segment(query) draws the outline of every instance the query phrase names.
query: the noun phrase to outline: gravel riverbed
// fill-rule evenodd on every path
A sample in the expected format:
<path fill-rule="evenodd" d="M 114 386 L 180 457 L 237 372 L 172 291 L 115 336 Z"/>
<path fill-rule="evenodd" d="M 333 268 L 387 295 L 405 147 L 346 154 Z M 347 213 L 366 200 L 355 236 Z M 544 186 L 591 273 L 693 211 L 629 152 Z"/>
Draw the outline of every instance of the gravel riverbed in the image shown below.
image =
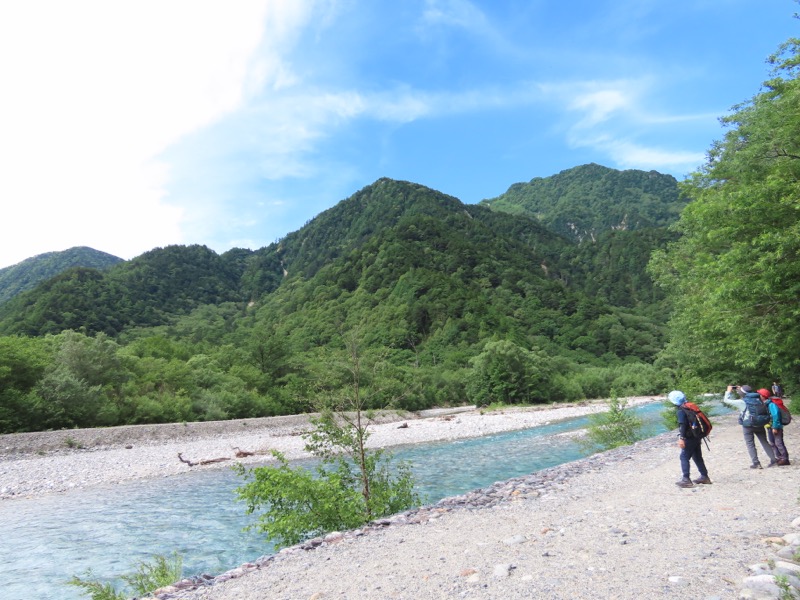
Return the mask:
<path fill-rule="evenodd" d="M 791 559 L 800 548 L 799 471 L 794 465 L 752 471 L 735 414 L 715 419 L 710 451 L 704 452 L 713 484 L 681 489 L 674 485 L 680 473 L 675 437 L 672 433 L 494 485 L 373 523 L 359 530 L 333 534 L 236 567 L 226 573 L 191 577 L 157 594 L 164 600 L 197 600 L 445 598 L 612 598 L 622 600 L 648 598 L 778 598 L 774 574 L 784 574 L 788 582 L 800 585 L 799 568 Z M 144 477 L 161 477 L 193 468 L 218 468 L 225 462 L 192 468 L 176 459 L 178 451 L 193 461 L 232 455 L 232 448 L 263 451 L 276 447 L 291 457 L 302 456 L 303 418 L 263 427 L 230 423 L 213 433 L 135 435 L 129 433 L 112 442 L 71 431 L 73 443 L 85 448 L 64 448 L 56 441 L 52 450 L 0 436 L 0 485 L 5 502 L 24 502 L 25 497 L 46 493 L 69 493 L 69 489 Z M 522 428 L 603 409 L 602 402 L 534 410 L 385 416 L 388 421 L 374 426 L 372 442 L 377 446 L 466 437 Z M 785 437 L 791 454 L 796 437 L 792 423 Z M 263 454 L 242 460 L 264 460 Z"/>
<path fill-rule="evenodd" d="M 308 456 L 301 433 L 309 429 L 308 415 L 289 416 L 217 422 L 130 426 L 94 429 L 83 429 L 0 435 L 0 500 L 16 499 L 138 479 L 171 476 L 193 469 L 226 468 L 234 461 L 250 464 L 272 460 L 270 452 L 277 449 L 291 460 Z M 522 429 L 604 410 L 607 404 L 601 402 L 585 402 L 577 404 L 549 405 L 534 408 L 485 411 L 464 407 L 408 413 L 388 411 L 377 414 L 371 427 L 370 447 L 381 447 L 474 437 L 505 431 Z M 653 397 L 630 398 L 632 404 L 654 401 Z M 219 462 L 190 465 L 180 460 L 179 455 L 191 463 L 224 459 Z"/>
<path fill-rule="evenodd" d="M 800 472 L 794 465 L 752 471 L 735 414 L 717 419 L 710 451 L 704 452 L 713 483 L 683 490 L 675 485 L 680 473 L 675 434 L 668 433 L 646 441 L 494 485 L 387 519 L 355 532 L 337 533 L 242 566 L 194 590 L 167 589 L 161 598 L 186 600 L 359 599 L 437 599 L 441 598 L 512 599 L 602 599 L 636 600 L 654 598 L 688 599 L 782 598 L 774 575 L 785 575 L 787 582 L 800 587 L 800 566 L 790 559 L 800 550 L 798 495 Z"/>

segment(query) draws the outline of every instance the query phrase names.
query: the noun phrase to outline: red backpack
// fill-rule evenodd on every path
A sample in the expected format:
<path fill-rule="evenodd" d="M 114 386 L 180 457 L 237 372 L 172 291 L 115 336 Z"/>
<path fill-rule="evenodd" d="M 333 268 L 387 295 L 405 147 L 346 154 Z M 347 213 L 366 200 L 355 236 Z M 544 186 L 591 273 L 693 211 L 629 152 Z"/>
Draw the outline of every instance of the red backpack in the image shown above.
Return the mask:
<path fill-rule="evenodd" d="M 783 399 L 776 397 L 771 397 L 770 401 L 777 405 L 780 411 L 781 417 L 781 423 L 784 425 L 791 424 L 792 416 L 788 408 L 784 404 Z"/>
<path fill-rule="evenodd" d="M 712 425 L 710 421 L 703 411 L 695 404 L 691 402 L 686 402 L 680 406 L 686 414 L 693 437 L 700 439 L 708 437 L 712 429 Z"/>

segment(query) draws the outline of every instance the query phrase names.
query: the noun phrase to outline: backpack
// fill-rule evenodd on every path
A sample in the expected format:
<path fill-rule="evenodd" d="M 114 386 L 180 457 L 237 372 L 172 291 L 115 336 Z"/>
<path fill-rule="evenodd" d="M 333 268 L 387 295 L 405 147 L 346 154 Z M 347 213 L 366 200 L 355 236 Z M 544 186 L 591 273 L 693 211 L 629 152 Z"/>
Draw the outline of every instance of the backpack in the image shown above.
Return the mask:
<path fill-rule="evenodd" d="M 760 395 L 756 392 L 749 392 L 744 396 L 745 408 L 740 417 L 740 423 L 745 426 L 752 427 L 761 427 L 770 423 L 771 417 L 767 403 L 763 402 Z"/>
<path fill-rule="evenodd" d="M 782 425 L 786 425 L 792 422 L 792 416 L 788 408 L 784 404 L 782 398 L 771 398 L 771 401 L 779 408 L 781 416 L 781 421 Z"/>
<path fill-rule="evenodd" d="M 688 421 L 689 427 L 693 437 L 699 439 L 706 438 L 710 433 L 712 429 L 712 424 L 704 412 L 695 404 L 691 402 L 686 402 L 680 406 L 683 409 Z"/>

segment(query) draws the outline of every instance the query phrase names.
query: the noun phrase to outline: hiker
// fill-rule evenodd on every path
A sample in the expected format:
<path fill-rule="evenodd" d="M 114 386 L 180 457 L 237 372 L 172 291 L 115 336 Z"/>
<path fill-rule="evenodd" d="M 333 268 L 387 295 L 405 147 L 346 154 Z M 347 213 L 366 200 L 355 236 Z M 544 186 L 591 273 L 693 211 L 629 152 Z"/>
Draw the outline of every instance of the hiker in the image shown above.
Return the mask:
<path fill-rule="evenodd" d="M 685 394 L 681 391 L 675 390 L 668 394 L 669 401 L 676 406 L 679 431 L 678 445 L 681 449 L 680 458 L 682 473 L 682 479 L 675 483 L 681 488 L 693 488 L 695 484 L 711 484 L 712 482 L 709 477 L 702 453 L 702 439 L 696 437 L 692 434 L 689 419 L 683 406 L 686 402 Z M 690 477 L 690 459 L 693 460 L 699 472 L 700 477 L 692 481 Z"/>
<path fill-rule="evenodd" d="M 768 467 L 776 466 L 777 462 L 772 448 L 768 442 L 765 426 L 772 420 L 769 408 L 758 392 L 754 392 L 750 386 L 728 386 L 725 397 L 729 398 L 735 390 L 745 403 L 745 408 L 739 416 L 739 422 L 742 426 L 744 439 L 751 462 L 750 469 L 762 469 L 757 453 L 754 438 L 757 437 L 764 451 L 770 460 Z"/>
<path fill-rule="evenodd" d="M 770 397 L 770 391 L 764 388 L 757 390 L 764 402 L 768 402 L 771 418 L 771 422 L 767 429 L 767 434 L 768 440 L 773 449 L 778 466 L 783 466 L 789 465 L 789 456 L 784 441 L 784 427 L 781 409 L 786 409 L 781 398 L 776 396 Z"/>
<path fill-rule="evenodd" d="M 773 381 L 772 390 L 772 395 L 779 398 L 783 398 L 784 393 L 783 390 L 782 386 L 778 380 L 774 380 L 776 381 Z"/>

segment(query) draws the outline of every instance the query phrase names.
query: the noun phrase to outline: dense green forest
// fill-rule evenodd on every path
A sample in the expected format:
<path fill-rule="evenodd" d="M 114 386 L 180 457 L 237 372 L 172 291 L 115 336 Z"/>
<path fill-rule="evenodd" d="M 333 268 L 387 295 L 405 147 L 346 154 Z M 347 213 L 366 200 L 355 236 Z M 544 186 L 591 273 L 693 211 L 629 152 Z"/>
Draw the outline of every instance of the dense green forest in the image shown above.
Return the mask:
<path fill-rule="evenodd" d="M 707 162 L 681 186 L 691 200 L 673 229 L 681 237 L 655 256 L 650 269 L 673 301 L 675 309 L 670 323 L 671 341 L 663 356 L 667 361 L 703 380 L 726 376 L 728 381 L 757 381 L 765 383 L 775 376 L 783 379 L 786 389 L 795 389 L 800 377 L 800 176 L 800 40 L 790 39 L 768 61 L 773 70 L 757 95 L 736 107 L 721 122 L 728 129 L 723 139 L 712 145 Z"/>
<path fill-rule="evenodd" d="M 173 246 L 156 249 L 103 271 L 86 268 L 69 269 L 0 305 L 0 431 L 263 416 L 308 411 L 315 396 L 333 393 L 345 384 L 332 375 L 344 352 L 343 335 L 356 332 L 369 363 L 382 366 L 365 378 L 375 405 L 414 409 L 447 404 L 573 400 L 619 394 L 661 392 L 675 380 L 675 371 L 653 362 L 666 342 L 667 301 L 645 270 L 651 252 L 676 237 L 663 227 L 609 228 L 583 243 L 557 233 L 535 218 L 481 205 L 466 205 L 452 197 L 416 184 L 381 178 L 270 246 L 255 251 L 234 249 L 219 255 L 203 246 Z M 572 183 L 587 189 L 596 169 L 577 168 Z M 662 198 L 664 204 L 676 203 L 675 181 Z M 605 181 L 616 172 L 603 169 Z"/>
<path fill-rule="evenodd" d="M 71 268 L 80 267 L 103 270 L 124 260 L 112 255 L 86 247 L 75 247 L 64 251 L 44 253 L 27 259 L 17 264 L 0 269 L 0 305 L 22 292 L 32 289 L 40 283 L 57 275 Z"/>

